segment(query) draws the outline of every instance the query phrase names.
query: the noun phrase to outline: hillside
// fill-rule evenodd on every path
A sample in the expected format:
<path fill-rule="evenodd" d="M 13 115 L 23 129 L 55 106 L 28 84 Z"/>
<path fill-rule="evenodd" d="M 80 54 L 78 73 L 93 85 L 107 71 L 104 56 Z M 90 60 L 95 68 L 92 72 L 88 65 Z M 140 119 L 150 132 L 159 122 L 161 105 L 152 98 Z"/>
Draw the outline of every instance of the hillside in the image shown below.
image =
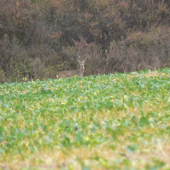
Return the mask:
<path fill-rule="evenodd" d="M 146 68 L 153 70 L 170 66 L 170 0 L 56 0 L 0 0 L 0 11 L 0 83 L 7 82 L 22 82 L 24 78 L 36 80 L 50 79 L 54 79 L 57 72 L 65 70 L 75 70 L 78 66 L 75 58 L 79 55 L 81 57 L 88 56 L 85 66 L 85 76 L 101 74 L 107 74 L 119 72 L 132 72 L 142 70 Z"/>

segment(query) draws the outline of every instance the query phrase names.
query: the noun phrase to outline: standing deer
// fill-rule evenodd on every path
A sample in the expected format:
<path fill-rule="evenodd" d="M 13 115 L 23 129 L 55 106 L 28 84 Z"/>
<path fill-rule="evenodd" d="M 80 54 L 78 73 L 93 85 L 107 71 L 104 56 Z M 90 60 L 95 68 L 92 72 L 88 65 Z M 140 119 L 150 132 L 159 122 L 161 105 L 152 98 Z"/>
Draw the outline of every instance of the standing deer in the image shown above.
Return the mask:
<path fill-rule="evenodd" d="M 0 67 L 0 83 L 3 83 L 5 80 L 5 74 L 4 70 Z"/>
<path fill-rule="evenodd" d="M 84 75 L 84 69 L 85 71 L 84 64 L 85 62 L 87 57 L 84 59 L 80 59 L 80 57 L 78 54 L 77 61 L 78 61 L 80 65 L 80 69 L 74 70 L 67 70 L 59 72 L 57 73 L 59 74 L 56 74 L 57 79 L 58 78 L 62 78 L 71 77 L 76 75 L 80 77 L 83 77 Z"/>

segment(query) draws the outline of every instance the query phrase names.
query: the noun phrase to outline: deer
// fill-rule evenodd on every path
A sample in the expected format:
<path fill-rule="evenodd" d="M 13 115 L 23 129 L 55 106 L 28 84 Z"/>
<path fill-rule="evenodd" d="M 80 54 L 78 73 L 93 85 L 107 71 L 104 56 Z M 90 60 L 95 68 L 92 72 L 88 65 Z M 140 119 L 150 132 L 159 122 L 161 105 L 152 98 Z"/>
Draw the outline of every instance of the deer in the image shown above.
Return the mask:
<path fill-rule="evenodd" d="M 78 75 L 76 76 L 83 77 L 84 75 L 84 73 L 85 69 L 84 64 L 86 60 L 87 57 L 83 58 L 85 59 L 80 59 L 80 57 L 78 54 L 77 61 L 78 61 L 80 65 L 80 69 L 74 70 L 67 70 L 58 72 L 56 75 L 57 78 L 65 78 L 74 76 Z"/>
<path fill-rule="evenodd" d="M 3 83 L 5 80 L 5 74 L 4 70 L 0 67 L 0 83 Z"/>

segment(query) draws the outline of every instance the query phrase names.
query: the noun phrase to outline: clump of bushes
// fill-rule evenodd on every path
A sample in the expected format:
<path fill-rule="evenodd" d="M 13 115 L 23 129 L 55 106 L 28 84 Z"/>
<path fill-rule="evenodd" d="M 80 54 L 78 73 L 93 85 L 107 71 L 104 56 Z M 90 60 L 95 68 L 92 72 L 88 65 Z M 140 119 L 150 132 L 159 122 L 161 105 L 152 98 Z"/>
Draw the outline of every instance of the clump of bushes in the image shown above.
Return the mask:
<path fill-rule="evenodd" d="M 41 0 L 17 0 L 1 0 L 0 5 L 2 8 L 0 11 L 0 68 L 2 73 L 0 73 L 0 82 L 4 82 L 23 81 L 23 77 L 29 80 L 55 78 L 56 72 L 67 69 L 77 69 L 76 58 L 77 52 L 85 53 L 89 56 L 86 63 L 85 75 L 98 74 L 105 74 L 109 73 L 141 70 L 146 68 L 155 69 L 170 66 L 169 60 L 170 56 L 170 1 L 166 0 L 162 1 L 137 1 L 129 0 L 125 2 L 122 0 L 118 1 L 108 0 L 88 0 L 84 1 L 80 0 L 75 1 L 61 0 L 56 1 L 52 0 L 47 1 Z M 80 44 L 85 41 L 90 48 L 87 49 Z M 77 47 L 75 42 L 80 43 Z"/>

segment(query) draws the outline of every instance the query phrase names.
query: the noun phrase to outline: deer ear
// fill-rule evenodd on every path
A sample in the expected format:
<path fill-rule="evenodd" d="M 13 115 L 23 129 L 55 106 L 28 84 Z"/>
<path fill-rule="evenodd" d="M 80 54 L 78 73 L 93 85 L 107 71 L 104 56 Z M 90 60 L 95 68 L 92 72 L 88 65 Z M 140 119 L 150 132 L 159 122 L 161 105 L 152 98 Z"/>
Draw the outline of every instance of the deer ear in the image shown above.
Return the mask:
<path fill-rule="evenodd" d="M 80 57 L 78 53 L 77 61 L 80 62 Z"/>
<path fill-rule="evenodd" d="M 88 56 L 84 58 L 83 61 L 85 62 Z"/>

